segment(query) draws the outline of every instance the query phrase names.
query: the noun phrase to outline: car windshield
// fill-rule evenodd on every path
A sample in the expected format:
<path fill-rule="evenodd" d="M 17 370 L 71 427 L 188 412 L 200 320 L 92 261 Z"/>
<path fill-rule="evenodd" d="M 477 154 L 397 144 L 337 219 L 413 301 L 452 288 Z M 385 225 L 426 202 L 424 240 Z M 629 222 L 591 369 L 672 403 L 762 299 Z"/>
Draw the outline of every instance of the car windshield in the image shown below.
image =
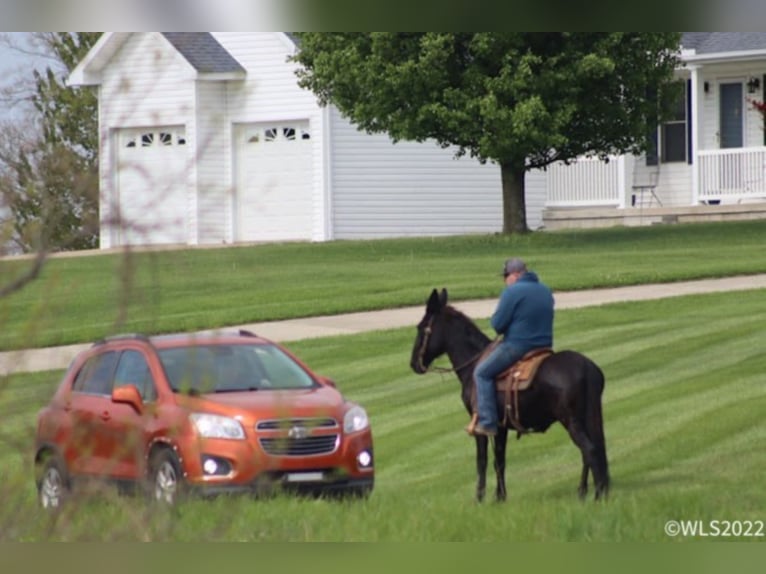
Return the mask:
<path fill-rule="evenodd" d="M 317 385 L 310 375 L 290 357 L 275 345 L 235 345 L 211 344 L 171 348 L 159 350 L 159 355 L 172 389 L 176 392 L 185 392 L 193 394 L 246 391 L 300 389 L 312 388 Z"/>

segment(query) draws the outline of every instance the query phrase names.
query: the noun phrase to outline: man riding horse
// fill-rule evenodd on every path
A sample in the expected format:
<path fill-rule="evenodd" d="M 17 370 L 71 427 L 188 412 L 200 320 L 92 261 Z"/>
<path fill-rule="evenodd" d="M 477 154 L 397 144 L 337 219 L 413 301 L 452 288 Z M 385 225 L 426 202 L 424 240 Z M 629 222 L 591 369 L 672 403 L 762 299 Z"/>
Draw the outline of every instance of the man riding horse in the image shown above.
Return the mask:
<path fill-rule="evenodd" d="M 474 371 L 478 408 L 478 417 L 474 416 L 466 429 L 469 434 L 493 436 L 497 434 L 498 414 L 495 381 L 496 377 L 533 349 L 553 347 L 554 299 L 550 288 L 540 281 L 536 273 L 528 270 L 524 260 L 513 258 L 506 261 L 503 268 L 505 287 L 500 296 L 497 307 L 491 318 L 491 327 L 502 337 L 490 352 L 479 361 Z"/>

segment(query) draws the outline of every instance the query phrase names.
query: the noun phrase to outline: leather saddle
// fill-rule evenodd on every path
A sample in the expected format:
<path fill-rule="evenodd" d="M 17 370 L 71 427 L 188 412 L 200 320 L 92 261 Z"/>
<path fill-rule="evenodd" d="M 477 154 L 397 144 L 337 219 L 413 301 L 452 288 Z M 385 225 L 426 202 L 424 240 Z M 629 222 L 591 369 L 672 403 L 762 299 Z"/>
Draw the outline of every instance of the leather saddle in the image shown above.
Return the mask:
<path fill-rule="evenodd" d="M 520 423 L 520 417 L 518 401 L 518 392 L 529 388 L 541 363 L 554 352 L 553 349 L 545 347 L 531 350 L 520 359 L 498 375 L 495 380 L 498 397 L 498 401 L 502 400 L 504 416 L 501 425 L 506 427 L 510 424 L 519 434 L 528 432 Z M 474 384 L 471 395 L 471 403 L 473 415 L 471 424 L 475 426 L 478 415 L 478 405 L 476 391 L 476 386 Z M 482 356 L 491 351 L 493 344 Z"/>

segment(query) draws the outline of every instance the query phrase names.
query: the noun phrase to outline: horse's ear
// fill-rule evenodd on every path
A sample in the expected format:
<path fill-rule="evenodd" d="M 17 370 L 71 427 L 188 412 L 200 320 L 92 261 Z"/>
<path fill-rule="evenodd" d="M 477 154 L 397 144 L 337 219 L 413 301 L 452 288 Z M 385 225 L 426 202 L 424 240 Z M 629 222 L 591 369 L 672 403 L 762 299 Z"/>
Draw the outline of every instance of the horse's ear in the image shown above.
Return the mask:
<path fill-rule="evenodd" d="M 440 303 L 443 308 L 447 305 L 448 296 L 446 288 L 443 288 L 440 295 Z"/>
<path fill-rule="evenodd" d="M 439 301 L 439 295 L 435 287 L 432 291 L 430 296 L 427 302 L 427 313 L 434 313 L 438 312 L 440 304 Z"/>

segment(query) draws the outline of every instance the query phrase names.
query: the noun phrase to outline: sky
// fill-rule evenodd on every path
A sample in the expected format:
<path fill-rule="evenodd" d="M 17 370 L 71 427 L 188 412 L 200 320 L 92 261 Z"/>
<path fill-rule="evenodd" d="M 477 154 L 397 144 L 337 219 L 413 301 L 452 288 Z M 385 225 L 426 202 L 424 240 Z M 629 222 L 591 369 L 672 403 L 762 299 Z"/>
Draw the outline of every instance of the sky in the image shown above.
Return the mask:
<path fill-rule="evenodd" d="M 0 88 L 17 85 L 25 79 L 31 79 L 31 70 L 34 66 L 43 70 L 48 64 L 47 60 L 12 48 L 5 42 L 0 42 Z M 6 101 L 0 99 L 0 121 L 7 119 L 20 112 L 20 108 L 16 106 L 11 107 Z M 30 34 L 25 32 L 7 32 L 2 34 L 16 45 L 24 46 Z"/>

